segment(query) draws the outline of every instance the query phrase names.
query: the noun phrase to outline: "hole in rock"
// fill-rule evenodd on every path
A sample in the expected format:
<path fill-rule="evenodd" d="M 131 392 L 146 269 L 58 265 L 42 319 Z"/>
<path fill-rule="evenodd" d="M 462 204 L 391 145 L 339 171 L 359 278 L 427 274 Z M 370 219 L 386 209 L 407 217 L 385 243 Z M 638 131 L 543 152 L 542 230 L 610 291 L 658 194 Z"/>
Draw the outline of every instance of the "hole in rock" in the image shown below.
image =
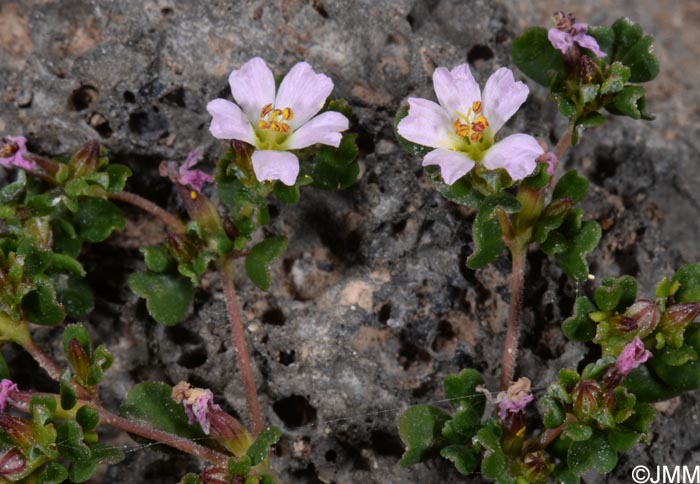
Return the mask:
<path fill-rule="evenodd" d="M 286 427 L 291 429 L 300 427 L 315 422 L 317 417 L 317 409 L 311 405 L 305 397 L 298 395 L 291 395 L 275 402 L 273 405 L 273 409 L 278 416 L 284 423 Z"/>
<path fill-rule="evenodd" d="M 328 462 L 335 463 L 337 459 L 337 453 L 335 450 L 331 449 L 327 451 L 326 452 L 324 456 L 326 461 Z"/>
<path fill-rule="evenodd" d="M 72 92 L 69 98 L 69 107 L 76 111 L 81 111 L 86 109 L 98 98 L 99 92 L 94 86 L 88 85 L 83 85 L 73 91 Z"/>
<path fill-rule="evenodd" d="M 129 91 L 125 91 L 123 94 L 123 98 L 125 102 L 130 103 L 135 103 L 136 99 L 135 95 L 133 92 Z"/>
<path fill-rule="evenodd" d="M 165 94 L 162 99 L 165 103 L 180 107 L 186 107 L 185 97 L 186 95 L 184 87 L 178 86 Z"/>
<path fill-rule="evenodd" d="M 428 352 L 411 343 L 404 342 L 399 351 L 398 361 L 405 371 L 415 364 L 430 362 L 430 356 Z"/>
<path fill-rule="evenodd" d="M 263 323 L 268 324 L 279 326 L 283 326 L 286 322 L 286 318 L 282 310 L 278 308 L 272 308 L 265 311 L 262 315 L 261 319 Z"/>
<path fill-rule="evenodd" d="M 494 57 L 494 53 L 491 48 L 485 45 L 480 44 L 476 44 L 471 48 L 467 54 L 467 60 L 470 64 L 474 65 L 477 61 L 488 61 Z"/>
<path fill-rule="evenodd" d="M 166 117 L 155 108 L 150 111 L 140 111 L 133 113 L 129 116 L 128 126 L 130 131 L 135 134 L 146 139 L 153 140 L 158 139 L 167 135 L 169 127 L 169 123 Z"/>
<path fill-rule="evenodd" d="M 312 3 L 313 8 L 324 18 L 329 18 L 329 15 L 323 4 L 318 0 L 313 0 Z"/>
<path fill-rule="evenodd" d="M 371 444 L 372 448 L 377 455 L 401 457 L 404 451 L 404 447 L 397 435 L 385 431 L 377 430 L 372 432 L 371 437 Z"/>
<path fill-rule="evenodd" d="M 442 350 L 449 341 L 453 340 L 457 336 L 452 326 L 447 320 L 442 320 L 438 322 L 436 330 L 436 335 L 432 345 L 432 349 L 438 352 Z"/>
<path fill-rule="evenodd" d="M 207 352 L 203 346 L 199 346 L 187 351 L 186 351 L 180 356 L 178 360 L 178 364 L 186 368 L 191 369 L 196 368 L 204 364 L 207 360 Z"/>
<path fill-rule="evenodd" d="M 177 345 L 191 344 L 194 345 L 200 345 L 204 342 L 201 337 L 192 331 L 181 325 L 167 327 L 165 330 L 166 335 L 170 341 Z"/>
<path fill-rule="evenodd" d="M 280 363 L 286 366 L 288 366 L 293 363 L 294 363 L 295 359 L 295 350 L 292 349 L 290 350 L 279 351 L 278 359 Z"/>
<path fill-rule="evenodd" d="M 385 323 L 390 319 L 391 315 L 392 307 L 390 303 L 386 303 L 381 306 L 381 307 L 378 312 L 378 319 L 381 323 Z"/>

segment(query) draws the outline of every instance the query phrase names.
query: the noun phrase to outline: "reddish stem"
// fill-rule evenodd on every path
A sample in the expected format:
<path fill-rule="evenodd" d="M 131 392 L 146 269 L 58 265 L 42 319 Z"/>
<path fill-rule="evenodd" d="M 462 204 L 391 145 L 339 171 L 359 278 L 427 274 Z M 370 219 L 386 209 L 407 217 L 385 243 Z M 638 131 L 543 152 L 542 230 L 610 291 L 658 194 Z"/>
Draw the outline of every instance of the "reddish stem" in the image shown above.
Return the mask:
<path fill-rule="evenodd" d="M 519 324 L 522 301 L 525 267 L 525 250 L 514 246 L 511 250 L 512 260 L 512 270 L 510 288 L 510 303 L 505 344 L 502 362 L 502 370 L 500 384 L 500 391 L 506 391 L 514 378 L 517 361 L 519 330 Z"/>
<path fill-rule="evenodd" d="M 63 370 L 58 365 L 58 364 L 47 355 L 31 340 L 22 343 L 21 346 L 32 356 L 42 369 L 44 369 L 53 380 L 60 381 Z"/>
<path fill-rule="evenodd" d="M 569 147 L 571 143 L 573 131 L 574 127 L 571 127 L 562 137 L 557 144 L 554 149 L 554 153 L 557 158 L 557 160 L 561 160 Z"/>
<path fill-rule="evenodd" d="M 166 445 L 202 459 L 220 467 L 226 467 L 229 457 L 226 455 L 182 437 L 155 429 L 140 423 L 134 422 L 112 413 L 96 403 L 79 400 L 77 406 L 87 406 L 98 411 L 101 423 L 144 438 L 153 441 Z M 34 395 L 48 396 L 59 400 L 59 395 L 30 392 L 11 392 L 9 396 L 10 402 L 14 408 L 25 412 L 29 412 L 29 403 Z"/>
<path fill-rule="evenodd" d="M 114 193 L 108 193 L 108 198 L 130 204 L 139 208 L 161 220 L 170 230 L 176 233 L 184 233 L 186 229 L 185 225 L 176 217 L 171 214 L 154 203 L 136 194 L 125 191 Z"/>
<path fill-rule="evenodd" d="M 233 259 L 229 258 L 224 261 L 220 274 L 222 281 L 228 316 L 231 328 L 233 345 L 236 351 L 237 364 L 240 372 L 253 433 L 257 434 L 263 429 L 264 425 L 248 351 L 243 326 L 237 301 L 237 297 L 233 279 Z"/>

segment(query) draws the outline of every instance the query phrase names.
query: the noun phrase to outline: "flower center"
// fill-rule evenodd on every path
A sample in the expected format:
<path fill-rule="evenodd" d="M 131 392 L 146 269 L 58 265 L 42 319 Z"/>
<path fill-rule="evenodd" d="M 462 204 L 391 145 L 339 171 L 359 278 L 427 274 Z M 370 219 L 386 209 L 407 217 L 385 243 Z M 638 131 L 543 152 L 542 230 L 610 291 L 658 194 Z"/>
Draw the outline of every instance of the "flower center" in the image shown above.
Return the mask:
<path fill-rule="evenodd" d="M 8 139 L 4 139 L 3 142 L 4 143 L 0 148 L 0 158 L 8 158 L 16 154 L 19 149 L 19 147 L 17 143 L 13 141 Z"/>
<path fill-rule="evenodd" d="M 294 115 L 292 109 L 288 107 L 281 109 L 273 109 L 272 104 L 267 104 L 262 109 L 260 115 L 260 120 L 257 126 L 261 129 L 269 129 L 279 133 L 288 134 L 290 131 L 290 126 L 286 121 L 292 120 Z"/>
<path fill-rule="evenodd" d="M 566 14 L 561 11 L 557 11 L 552 14 L 552 19 L 557 29 L 563 31 L 567 31 L 572 34 L 576 33 L 572 27 L 572 25 L 577 21 L 572 13 Z"/>
<path fill-rule="evenodd" d="M 453 123 L 453 127 L 457 135 L 469 141 L 476 143 L 480 142 L 484 138 L 484 133 L 489 126 L 488 120 L 482 113 L 482 105 L 481 101 L 474 101 L 466 115 L 458 112 L 456 113 L 458 117 Z"/>

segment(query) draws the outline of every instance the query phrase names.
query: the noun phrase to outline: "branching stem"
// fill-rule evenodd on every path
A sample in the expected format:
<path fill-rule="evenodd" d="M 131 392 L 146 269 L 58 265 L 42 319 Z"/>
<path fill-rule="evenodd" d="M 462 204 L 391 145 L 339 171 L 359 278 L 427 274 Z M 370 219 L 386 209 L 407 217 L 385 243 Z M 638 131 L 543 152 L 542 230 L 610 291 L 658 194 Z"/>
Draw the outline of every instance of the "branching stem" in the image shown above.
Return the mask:
<path fill-rule="evenodd" d="M 185 225 L 176 217 L 152 202 L 136 194 L 126 191 L 121 191 L 116 193 L 109 193 L 108 196 L 110 199 L 130 204 L 141 209 L 157 218 L 163 223 L 172 231 L 176 233 L 184 233 L 186 229 Z"/>

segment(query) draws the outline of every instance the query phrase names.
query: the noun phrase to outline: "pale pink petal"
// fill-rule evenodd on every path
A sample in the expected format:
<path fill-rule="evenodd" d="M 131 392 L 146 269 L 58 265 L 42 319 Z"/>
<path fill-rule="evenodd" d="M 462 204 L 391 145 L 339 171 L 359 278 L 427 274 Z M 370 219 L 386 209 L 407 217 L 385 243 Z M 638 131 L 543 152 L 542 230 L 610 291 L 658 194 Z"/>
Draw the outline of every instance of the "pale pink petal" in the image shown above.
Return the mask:
<path fill-rule="evenodd" d="M 287 149 L 301 149 L 318 143 L 338 147 L 342 138 L 341 132 L 349 129 L 349 122 L 347 118 L 339 112 L 331 111 L 327 111 L 311 119 L 291 135 L 288 141 Z"/>
<path fill-rule="evenodd" d="M 536 159 L 545 152 L 536 140 L 532 136 L 524 134 L 513 134 L 498 142 L 487 151 L 483 159 L 483 163 L 486 168 L 493 170 L 501 168 L 505 169 L 513 180 L 520 180 L 526 177 L 532 173 L 536 167 Z"/>
<path fill-rule="evenodd" d="M 573 40 L 577 43 L 582 47 L 593 51 L 596 56 L 600 58 L 604 58 L 607 54 L 601 50 L 597 41 L 595 38 L 591 36 L 584 33 L 579 33 L 573 36 Z"/>
<path fill-rule="evenodd" d="M 232 71 L 229 77 L 229 82 L 232 94 L 236 102 L 242 109 L 251 122 L 256 123 L 260 118 L 261 109 L 268 104 L 273 104 L 275 97 L 275 82 L 273 73 L 268 67 L 263 59 L 256 57 L 246 62 L 240 69 Z"/>
<path fill-rule="evenodd" d="M 447 185 L 451 185 L 471 170 L 475 166 L 475 162 L 469 158 L 466 154 L 460 152 L 444 149 L 437 149 L 428 153 L 425 157 L 422 163 L 423 166 L 434 165 L 439 165 L 442 178 Z"/>
<path fill-rule="evenodd" d="M 452 119 L 457 119 L 458 113 L 466 116 L 473 103 L 481 100 L 481 94 L 480 89 L 477 83 L 474 79 L 466 63 L 455 67 L 451 72 L 443 67 L 437 68 L 433 74 L 433 82 L 436 95 L 441 106 L 445 109 Z"/>
<path fill-rule="evenodd" d="M 441 106 L 434 102 L 425 99 L 417 98 L 408 98 L 409 108 L 408 115 L 401 120 L 397 126 L 397 130 L 400 135 L 407 140 L 421 145 L 436 148 L 449 148 L 453 146 L 456 138 L 452 126 L 452 122 L 446 111 Z"/>
<path fill-rule="evenodd" d="M 292 129 L 296 129 L 301 126 L 314 116 L 322 108 L 333 89 L 333 82 L 328 76 L 314 72 L 313 68 L 306 62 L 301 62 L 294 65 L 281 82 L 274 104 L 277 109 L 291 108 L 294 117 L 288 122 Z"/>
<path fill-rule="evenodd" d="M 0 383 L 0 411 L 4 411 L 6 407 L 8 397 L 10 392 L 18 391 L 17 385 L 12 381 L 8 379 L 3 379 Z"/>
<path fill-rule="evenodd" d="M 515 81 L 512 71 L 508 68 L 502 67 L 492 74 L 487 81 L 483 93 L 483 112 L 488 121 L 490 128 L 494 134 L 498 131 L 508 119 L 510 119 L 525 101 L 529 93 L 529 89 L 523 82 Z"/>
<path fill-rule="evenodd" d="M 533 401 L 534 397 L 530 394 L 523 397 L 516 401 L 509 400 L 507 397 L 498 402 L 498 414 L 501 421 L 505 421 L 509 413 L 519 413 L 523 412 L 529 403 Z"/>
<path fill-rule="evenodd" d="M 560 30 L 556 28 L 550 28 L 548 31 L 548 38 L 550 42 L 554 48 L 560 51 L 564 54 L 566 54 L 568 50 L 573 44 L 573 39 L 572 35 L 565 31 Z"/>
<path fill-rule="evenodd" d="M 262 182 L 270 180 L 279 180 L 286 185 L 291 186 L 295 184 L 299 171 L 299 160 L 295 155 L 289 152 L 269 150 L 255 150 L 252 156 L 252 161 L 255 174 L 257 179 Z"/>
<path fill-rule="evenodd" d="M 633 341 L 626 345 L 616 360 L 614 368 L 620 376 L 625 376 L 628 374 L 634 369 L 640 366 L 653 356 L 651 352 L 645 348 L 645 346 L 639 336 L 635 336 Z"/>
<path fill-rule="evenodd" d="M 22 136 L 9 136 L 1 140 L 0 148 L 4 148 L 8 144 L 13 144 L 13 150 L 16 149 L 11 156 L 0 158 L 0 165 L 9 168 L 20 168 L 26 170 L 33 170 L 37 168 L 36 164 L 32 161 L 25 159 L 24 156 L 27 152 L 26 145 L 26 138 Z"/>
<path fill-rule="evenodd" d="M 213 136 L 220 139 L 233 139 L 246 142 L 251 144 L 255 144 L 255 135 L 250 122 L 238 106 L 230 101 L 223 99 L 216 99 L 207 103 L 207 110 L 212 117 L 210 131 Z"/>

